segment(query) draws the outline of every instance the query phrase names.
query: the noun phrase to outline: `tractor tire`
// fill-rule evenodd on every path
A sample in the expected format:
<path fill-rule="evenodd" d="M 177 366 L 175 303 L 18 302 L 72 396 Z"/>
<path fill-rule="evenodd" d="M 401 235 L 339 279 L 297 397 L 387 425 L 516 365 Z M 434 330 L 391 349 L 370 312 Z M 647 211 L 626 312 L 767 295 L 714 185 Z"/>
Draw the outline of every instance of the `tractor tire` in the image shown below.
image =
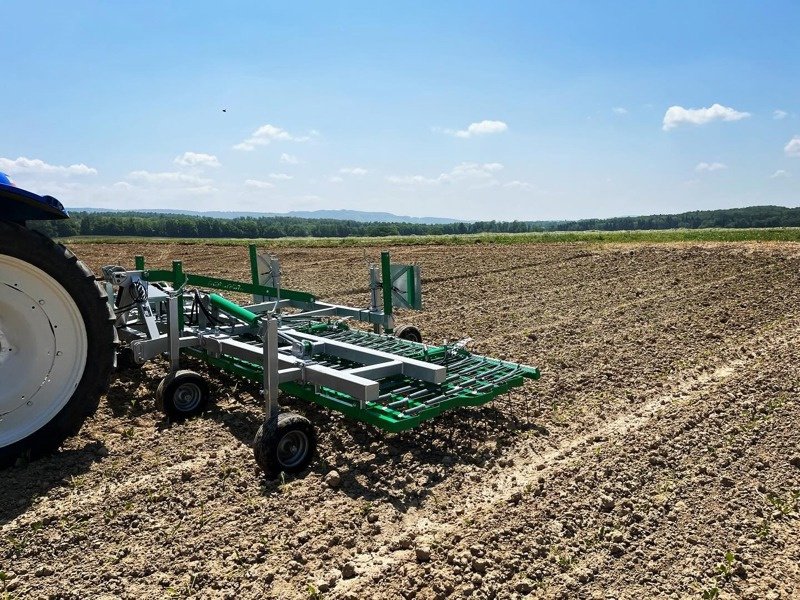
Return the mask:
<path fill-rule="evenodd" d="M 96 411 L 100 397 L 107 389 L 109 378 L 114 366 L 117 340 L 114 315 L 104 290 L 95 280 L 94 274 L 67 249 L 44 236 L 17 224 L 0 221 L 0 468 L 9 466 L 19 459 L 26 460 L 54 451 L 65 439 L 78 431 L 86 418 Z"/>
<path fill-rule="evenodd" d="M 276 479 L 282 472 L 288 474 L 296 474 L 306 469 L 314 458 L 317 444 L 316 434 L 313 426 L 308 419 L 295 413 L 280 413 L 277 417 L 265 422 L 259 429 L 253 442 L 254 458 L 269 479 Z"/>

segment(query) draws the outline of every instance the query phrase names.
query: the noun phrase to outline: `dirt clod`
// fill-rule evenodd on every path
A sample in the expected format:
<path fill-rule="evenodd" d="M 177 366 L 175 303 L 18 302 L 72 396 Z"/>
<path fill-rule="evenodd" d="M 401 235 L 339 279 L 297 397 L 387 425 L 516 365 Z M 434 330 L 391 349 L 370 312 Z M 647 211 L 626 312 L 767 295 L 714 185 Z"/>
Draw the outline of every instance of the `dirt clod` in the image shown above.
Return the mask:
<path fill-rule="evenodd" d="M 348 562 L 343 565 L 341 569 L 342 577 L 345 579 L 351 579 L 355 577 L 357 572 L 355 564 L 352 562 Z"/>
<path fill-rule="evenodd" d="M 341 481 L 341 477 L 338 471 L 333 470 L 326 474 L 324 481 L 327 486 L 334 489 L 340 486 Z"/>

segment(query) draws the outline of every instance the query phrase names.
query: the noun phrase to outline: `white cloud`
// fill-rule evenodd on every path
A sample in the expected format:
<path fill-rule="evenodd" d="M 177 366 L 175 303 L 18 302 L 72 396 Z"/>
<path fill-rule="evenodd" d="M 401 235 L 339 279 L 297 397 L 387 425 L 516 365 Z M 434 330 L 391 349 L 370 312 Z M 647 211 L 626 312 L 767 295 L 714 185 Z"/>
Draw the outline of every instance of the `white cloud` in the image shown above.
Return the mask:
<path fill-rule="evenodd" d="M 449 130 L 444 130 L 448 133 L 460 138 L 469 138 L 475 136 L 505 132 L 509 128 L 505 122 L 496 120 L 483 120 L 483 121 L 472 123 L 464 130 L 459 130 L 455 131 Z"/>
<path fill-rule="evenodd" d="M 434 184 L 439 183 L 439 179 L 428 178 L 418 175 L 412 176 L 389 176 L 385 179 L 390 183 L 401 185 L 426 184 Z"/>
<path fill-rule="evenodd" d="M 420 175 L 394 176 L 390 176 L 386 178 L 389 183 L 400 185 L 427 185 L 450 184 L 468 181 L 484 183 L 494 181 L 494 174 L 505 167 L 499 163 L 477 163 L 465 162 L 457 165 L 448 172 L 439 174 L 436 178 L 431 178 Z"/>
<path fill-rule="evenodd" d="M 784 147 L 785 155 L 793 157 L 800 157 L 800 135 L 795 135 Z"/>
<path fill-rule="evenodd" d="M 129 179 L 150 183 L 157 183 L 161 184 L 166 183 L 189 184 L 196 187 L 205 186 L 211 183 L 210 179 L 204 178 L 191 174 L 179 172 L 152 172 L 144 170 L 132 171 L 128 176 Z"/>
<path fill-rule="evenodd" d="M 51 165 L 39 159 L 31 159 L 24 157 L 19 157 L 15 160 L 0 157 L 0 171 L 12 174 L 29 174 L 68 175 L 97 175 L 97 170 L 82 163 L 67 166 Z"/>
<path fill-rule="evenodd" d="M 123 181 L 118 181 L 113 184 L 112 187 L 117 189 L 128 190 L 132 189 L 133 187 L 130 183 Z"/>
<path fill-rule="evenodd" d="M 534 189 L 533 185 L 527 182 L 516 180 L 503 184 L 504 188 L 514 189 L 518 189 L 524 191 L 530 191 Z"/>
<path fill-rule="evenodd" d="M 697 172 L 710 172 L 727 169 L 727 165 L 723 163 L 717 162 L 709 163 L 705 162 L 701 162 L 696 165 L 695 170 Z"/>
<path fill-rule="evenodd" d="M 615 114 L 620 115 L 624 115 L 628 114 L 628 110 L 626 108 L 622 107 L 614 107 L 612 110 Z"/>
<path fill-rule="evenodd" d="M 273 141 L 287 141 L 304 142 L 310 139 L 308 136 L 295 136 L 281 128 L 270 124 L 266 124 L 255 130 L 251 136 L 245 140 L 233 146 L 235 150 L 252 151 L 258 146 L 268 145 Z"/>
<path fill-rule="evenodd" d="M 288 174 L 282 173 L 270 173 L 269 176 L 271 179 L 278 180 L 289 180 L 293 179 L 293 176 Z"/>
<path fill-rule="evenodd" d="M 440 174 L 439 179 L 443 182 L 447 182 L 452 183 L 467 180 L 480 180 L 493 179 L 493 173 L 497 172 L 503 169 L 503 165 L 499 163 L 484 163 L 484 164 L 464 162 L 456 166 L 448 173 L 444 174 Z"/>
<path fill-rule="evenodd" d="M 782 169 L 778 169 L 769 177 L 774 179 L 777 178 L 783 178 L 791 176 L 788 172 Z"/>
<path fill-rule="evenodd" d="M 175 164 L 186 167 L 220 167 L 221 165 L 216 156 L 208 154 L 191 152 L 188 151 L 174 159 Z"/>
<path fill-rule="evenodd" d="M 773 119 L 777 120 L 781 120 L 787 117 L 788 113 L 783 110 L 777 109 L 773 111 Z"/>
<path fill-rule="evenodd" d="M 190 187 L 185 189 L 185 191 L 195 194 L 202 195 L 214 193 L 220 191 L 211 185 L 200 185 L 202 186 Z"/>
<path fill-rule="evenodd" d="M 338 171 L 343 174 L 358 176 L 362 176 L 369 172 L 367 169 L 360 167 L 345 167 L 347 168 L 342 168 Z"/>
<path fill-rule="evenodd" d="M 259 189 L 263 189 L 274 188 L 275 186 L 273 183 L 266 181 L 251 179 L 245 180 L 245 186 L 251 188 Z"/>
<path fill-rule="evenodd" d="M 286 153 L 282 153 L 280 157 L 280 162 L 286 164 L 298 164 L 299 160 L 296 156 Z"/>
<path fill-rule="evenodd" d="M 344 181 L 342 177 L 336 176 L 331 176 L 328 181 L 331 183 L 340 183 Z"/>
<path fill-rule="evenodd" d="M 663 118 L 663 130 L 667 131 L 674 128 L 683 123 L 698 125 L 702 125 L 716 120 L 729 121 L 737 121 L 751 116 L 750 113 L 737 111 L 732 108 L 715 103 L 709 108 L 689 109 L 679 106 L 672 106 L 668 108 Z"/>

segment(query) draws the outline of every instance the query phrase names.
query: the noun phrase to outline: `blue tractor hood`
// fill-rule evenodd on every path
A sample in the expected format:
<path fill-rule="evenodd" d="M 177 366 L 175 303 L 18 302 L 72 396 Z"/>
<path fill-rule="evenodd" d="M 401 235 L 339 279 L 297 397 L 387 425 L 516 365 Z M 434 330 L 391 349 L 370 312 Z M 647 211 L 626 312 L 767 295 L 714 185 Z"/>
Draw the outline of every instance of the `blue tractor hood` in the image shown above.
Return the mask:
<path fill-rule="evenodd" d="M 8 177 L 0 172 L 0 219 L 20 223 L 30 220 L 53 220 L 70 218 L 62 203 L 50 196 L 42 196 L 15 186 Z"/>

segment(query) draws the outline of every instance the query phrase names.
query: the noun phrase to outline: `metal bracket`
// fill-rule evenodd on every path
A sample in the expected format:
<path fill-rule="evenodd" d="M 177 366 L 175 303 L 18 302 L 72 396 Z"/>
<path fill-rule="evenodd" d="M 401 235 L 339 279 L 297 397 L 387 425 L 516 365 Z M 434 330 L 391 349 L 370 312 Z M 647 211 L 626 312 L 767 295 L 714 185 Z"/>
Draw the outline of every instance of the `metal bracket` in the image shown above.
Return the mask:
<path fill-rule="evenodd" d="M 263 383 L 265 407 L 265 418 L 268 422 L 274 414 L 277 417 L 279 410 L 278 398 L 279 390 L 279 379 L 278 340 L 278 326 L 277 319 L 268 316 L 262 336 L 263 378 Z"/>

